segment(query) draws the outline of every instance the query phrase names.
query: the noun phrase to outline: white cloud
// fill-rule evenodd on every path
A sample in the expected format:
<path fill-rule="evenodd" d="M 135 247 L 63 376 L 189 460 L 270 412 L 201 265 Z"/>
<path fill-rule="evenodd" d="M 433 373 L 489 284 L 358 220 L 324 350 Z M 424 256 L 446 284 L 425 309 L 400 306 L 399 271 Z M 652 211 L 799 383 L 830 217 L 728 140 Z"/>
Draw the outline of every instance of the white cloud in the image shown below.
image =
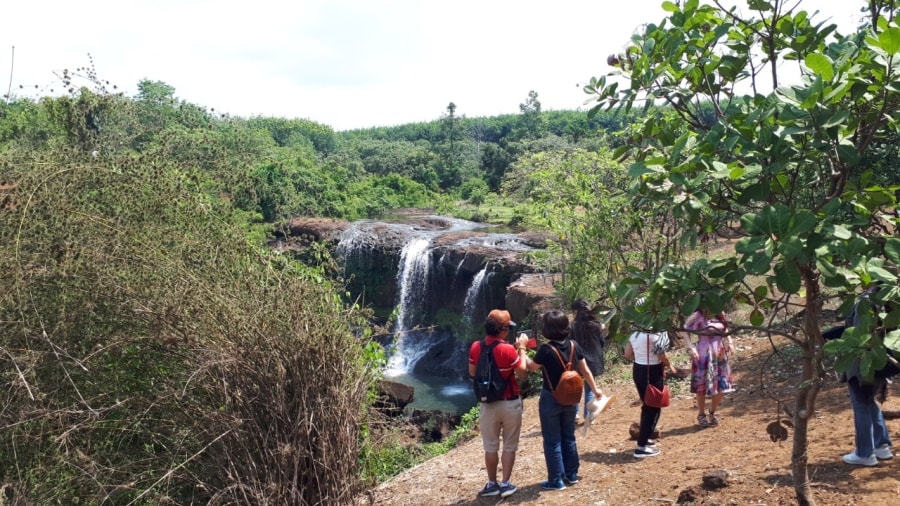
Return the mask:
<path fill-rule="evenodd" d="M 533 0 L 301 0 L 287 3 L 279 0 L 232 1 L 196 0 L 86 0 L 79 2 L 50 0 L 14 3 L 4 7 L 4 29 L 0 35 L 0 83 L 11 81 L 26 88 L 18 94 L 32 97 L 35 85 L 45 93 L 60 87 L 53 72 L 87 65 L 91 53 L 99 76 L 132 95 L 141 79 L 161 80 L 175 87 L 178 98 L 238 116 L 260 115 L 306 118 L 343 129 L 438 119 L 451 101 L 457 105 L 457 114 L 473 117 L 516 113 L 531 89 L 537 91 L 544 109 L 577 109 L 586 97 L 577 85 L 607 71 L 606 55 L 622 48 L 638 24 L 662 20 L 661 0 L 559 0 L 552 2 Z M 807 11 L 819 8 L 845 22 L 857 9 L 828 2 L 804 0 Z"/>

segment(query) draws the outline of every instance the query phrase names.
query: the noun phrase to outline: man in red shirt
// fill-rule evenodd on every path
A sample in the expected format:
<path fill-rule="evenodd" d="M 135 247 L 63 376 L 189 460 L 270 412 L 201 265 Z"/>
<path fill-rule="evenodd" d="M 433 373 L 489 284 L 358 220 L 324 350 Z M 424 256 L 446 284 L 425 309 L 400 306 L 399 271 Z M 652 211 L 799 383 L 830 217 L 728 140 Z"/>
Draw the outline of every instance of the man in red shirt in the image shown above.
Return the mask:
<path fill-rule="evenodd" d="M 508 380 L 506 394 L 503 400 L 481 404 L 480 413 L 480 429 L 485 455 L 485 463 L 489 481 L 479 493 L 480 496 L 495 496 L 508 497 L 517 490 L 510 480 L 519 440 L 523 409 L 517 377 L 526 375 L 525 361 L 520 359 L 515 347 L 506 340 L 511 328 L 517 325 L 511 319 L 509 312 L 505 310 L 494 309 L 489 314 L 484 324 L 486 345 L 490 345 L 496 341 L 501 341 L 493 349 L 494 358 L 501 375 Z M 481 352 L 482 340 L 473 343 L 470 349 L 468 370 L 470 377 L 474 377 Z M 498 464 L 502 461 L 502 481 L 497 481 Z M 503 442 L 502 458 L 498 456 L 500 446 L 501 434 Z"/>

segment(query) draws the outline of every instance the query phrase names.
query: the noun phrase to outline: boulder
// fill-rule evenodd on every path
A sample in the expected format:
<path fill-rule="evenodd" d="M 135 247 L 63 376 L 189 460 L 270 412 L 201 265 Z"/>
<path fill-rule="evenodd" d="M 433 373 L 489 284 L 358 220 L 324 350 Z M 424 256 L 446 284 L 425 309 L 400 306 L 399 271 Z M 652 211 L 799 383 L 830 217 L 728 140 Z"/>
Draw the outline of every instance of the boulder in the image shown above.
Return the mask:
<path fill-rule="evenodd" d="M 538 328 L 538 320 L 541 314 L 551 309 L 565 309 L 561 299 L 556 292 L 555 286 L 561 279 L 561 275 L 554 273 L 526 273 L 518 276 L 508 286 L 505 298 L 505 305 L 514 320 L 520 324 L 520 328 L 524 327 L 534 329 Z"/>
<path fill-rule="evenodd" d="M 461 422 L 461 417 L 462 416 L 437 410 L 414 410 L 409 417 L 409 422 L 419 428 L 419 441 L 424 443 L 433 442 L 440 442 L 452 432 Z"/>
<path fill-rule="evenodd" d="M 716 490 L 728 486 L 728 472 L 720 469 L 707 472 L 702 477 L 702 487 L 707 490 Z"/>
<path fill-rule="evenodd" d="M 383 380 L 379 382 L 377 389 L 377 397 L 372 406 L 388 415 L 393 417 L 402 416 L 405 407 L 413 401 L 415 388 L 398 382 Z"/>

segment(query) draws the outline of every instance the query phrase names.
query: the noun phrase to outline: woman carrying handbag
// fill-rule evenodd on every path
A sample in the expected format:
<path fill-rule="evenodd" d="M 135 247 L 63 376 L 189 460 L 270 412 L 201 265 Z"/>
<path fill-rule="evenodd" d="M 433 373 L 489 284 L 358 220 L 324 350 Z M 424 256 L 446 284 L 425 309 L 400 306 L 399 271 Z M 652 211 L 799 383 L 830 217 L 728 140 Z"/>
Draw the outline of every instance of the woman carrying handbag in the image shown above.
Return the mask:
<path fill-rule="evenodd" d="M 669 344 L 668 332 L 649 332 L 635 331 L 630 336 L 624 352 L 626 359 L 633 360 L 633 380 L 642 403 L 641 409 L 639 433 L 636 448 L 633 455 L 637 458 L 655 456 L 661 453 L 655 441 L 650 439 L 651 435 L 655 431 L 661 412 L 662 407 L 649 404 L 660 404 L 653 402 L 648 404 L 649 399 L 647 394 L 648 386 L 653 385 L 662 392 L 665 388 L 665 368 L 669 368 L 674 374 L 677 370 L 672 366 L 666 354 Z"/>

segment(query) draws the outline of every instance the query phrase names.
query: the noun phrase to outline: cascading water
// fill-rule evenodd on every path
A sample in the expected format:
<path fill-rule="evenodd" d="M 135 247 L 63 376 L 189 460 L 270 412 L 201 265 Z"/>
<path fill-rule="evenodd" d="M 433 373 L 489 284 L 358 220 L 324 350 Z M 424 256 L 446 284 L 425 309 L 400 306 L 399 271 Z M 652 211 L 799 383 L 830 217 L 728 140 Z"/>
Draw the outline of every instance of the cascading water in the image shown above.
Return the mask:
<path fill-rule="evenodd" d="M 467 292 L 464 304 L 464 320 L 470 327 L 472 324 L 478 301 L 479 303 L 478 296 L 480 295 L 483 281 L 488 267 L 484 267 L 476 274 L 472 281 L 472 283 Z"/>
<path fill-rule="evenodd" d="M 415 364 L 428 350 L 429 344 L 426 340 L 414 339 L 410 335 L 417 324 L 416 315 L 427 295 L 428 279 L 430 264 L 430 238 L 414 238 L 403 247 L 400 259 L 400 267 L 397 278 L 400 293 L 399 308 L 394 332 L 395 334 L 394 349 L 384 372 L 386 376 L 396 376 L 408 373 Z"/>

